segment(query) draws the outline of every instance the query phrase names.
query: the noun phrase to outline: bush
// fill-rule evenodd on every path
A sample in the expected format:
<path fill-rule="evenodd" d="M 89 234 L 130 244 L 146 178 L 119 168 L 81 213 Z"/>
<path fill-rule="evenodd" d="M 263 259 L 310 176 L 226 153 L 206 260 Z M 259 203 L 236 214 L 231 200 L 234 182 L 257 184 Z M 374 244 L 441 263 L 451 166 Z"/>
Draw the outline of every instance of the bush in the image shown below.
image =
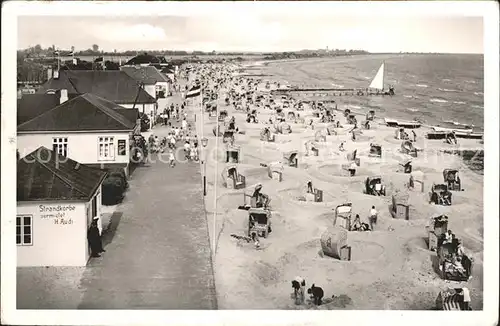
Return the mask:
<path fill-rule="evenodd" d="M 120 179 L 123 185 L 123 189 L 125 190 L 127 189 L 129 185 L 127 179 L 127 177 L 124 171 L 122 170 L 120 171 L 114 171 L 109 173 L 108 178 L 115 178 Z"/>
<path fill-rule="evenodd" d="M 102 205 L 114 205 L 119 203 L 123 200 L 124 196 L 123 194 L 126 188 L 126 185 L 120 177 L 112 176 L 108 176 L 104 181 L 102 185 Z"/>

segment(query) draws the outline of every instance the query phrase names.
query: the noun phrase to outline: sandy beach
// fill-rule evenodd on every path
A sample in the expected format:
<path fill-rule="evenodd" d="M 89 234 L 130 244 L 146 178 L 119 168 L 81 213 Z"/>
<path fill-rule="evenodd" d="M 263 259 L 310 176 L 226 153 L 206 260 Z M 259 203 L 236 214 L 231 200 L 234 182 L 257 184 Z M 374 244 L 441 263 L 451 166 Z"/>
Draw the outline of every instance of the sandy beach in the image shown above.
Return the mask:
<path fill-rule="evenodd" d="M 217 123 L 217 118 L 209 118 L 207 113 L 197 120 L 198 135 L 208 137 L 206 174 L 208 187 L 205 200 L 210 236 L 216 246 L 213 255 L 219 309 L 433 309 L 438 291 L 463 283 L 442 280 L 431 265 L 436 254 L 427 249 L 425 228 L 431 217 L 446 214 L 449 218 L 449 228 L 461 239 L 468 254 L 474 261 L 472 276 L 467 285 L 471 293 L 473 310 L 482 309 L 483 295 L 482 263 L 483 255 L 483 176 L 468 169 L 459 155 L 445 154 L 444 150 L 482 149 L 483 145 L 477 140 L 459 139 L 458 145 L 450 145 L 441 140 L 426 140 L 427 127 L 416 128 L 417 140 L 414 145 L 421 150 L 417 158 L 412 158 L 413 170 L 424 172 L 424 191 L 406 190 L 410 175 L 403 172 L 400 164 L 410 157 L 400 151 L 402 141 L 395 138 L 395 129 L 384 125 L 382 116 L 377 114 L 370 130 L 362 129 L 362 135 L 353 142 L 348 132 L 353 126 L 347 124 L 343 114 L 344 106 L 339 104 L 336 116 L 342 126 L 335 136 L 326 136 L 326 142 L 317 142 L 318 156 L 306 155 L 305 141 L 314 140 L 318 131 L 324 132 L 327 125 L 314 118 L 309 108 L 296 112 L 307 121 L 314 120 L 314 130 L 301 123 L 288 122 L 293 132 L 287 135 L 277 134 L 275 143 L 260 141 L 260 131 L 265 127 L 273 127 L 265 123 L 274 115 L 274 110 L 260 108 L 257 117 L 260 123 L 247 123 L 245 111 L 236 111 L 222 102 L 228 89 L 220 89 L 219 110 L 227 110 L 229 117 L 234 116 L 238 128 L 245 133 L 235 135 L 235 145 L 240 146 L 240 160 L 237 171 L 246 177 L 246 188 L 240 190 L 228 189 L 223 186 L 221 174 L 225 166 L 225 145 L 220 137 L 214 137 L 212 130 Z M 352 249 L 352 261 L 343 261 L 324 256 L 321 249 L 320 238 L 324 231 L 333 225 L 334 207 L 347 202 L 352 203 L 353 215 L 358 214 L 366 222 L 372 204 L 378 211 L 378 223 L 372 232 L 348 232 L 348 243 Z M 272 211 L 272 231 L 267 238 L 261 238 L 261 250 L 256 250 L 253 244 L 233 238 L 231 234 L 246 235 L 248 223 L 248 212 L 237 208 L 244 203 L 244 193 L 251 193 L 257 183 L 263 184 L 262 192 L 270 196 Z M 464 191 L 453 192 L 453 203 L 450 207 L 429 204 L 429 194 L 432 183 L 443 183 L 443 169 L 459 169 Z M 325 290 L 325 302 L 320 308 L 311 304 L 295 305 L 292 296 L 291 280 L 298 276 L 305 278 L 309 286 L 314 283 Z M 283 159 L 283 152 L 298 150 L 298 169 L 285 165 L 282 182 L 269 178 L 267 168 L 260 166 Z M 400 191 L 409 192 L 410 220 L 394 219 L 390 212 L 392 195 Z M 372 196 L 363 193 L 366 177 L 380 175 L 387 190 L 386 196 Z M 297 197 L 305 195 L 307 180 L 312 180 L 314 187 L 323 191 L 323 202 L 300 201 Z M 346 155 L 356 149 L 361 163 L 354 177 L 350 177 L 340 166 L 348 163 Z M 370 143 L 382 145 L 382 157 L 369 157 Z M 356 118 L 361 122 L 366 112 L 360 109 Z M 345 142 L 345 151 L 339 152 L 340 142 Z M 264 82 L 258 88 L 264 92 Z"/>

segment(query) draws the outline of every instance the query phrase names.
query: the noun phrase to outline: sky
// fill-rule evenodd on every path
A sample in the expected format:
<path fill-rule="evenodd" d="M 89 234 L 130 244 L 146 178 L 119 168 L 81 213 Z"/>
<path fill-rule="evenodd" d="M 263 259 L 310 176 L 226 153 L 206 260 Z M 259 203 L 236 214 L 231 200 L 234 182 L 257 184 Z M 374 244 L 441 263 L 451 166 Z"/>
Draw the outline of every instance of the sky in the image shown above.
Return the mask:
<path fill-rule="evenodd" d="M 365 50 L 371 52 L 428 52 L 451 53 L 483 53 L 483 17 L 445 16 L 409 17 L 395 16 L 378 18 L 374 15 L 360 17 L 319 14 L 310 14 L 298 16 L 258 13 L 231 15 L 222 13 L 218 15 L 194 16 L 173 16 L 115 17 L 82 16 L 78 17 L 58 16 L 18 16 L 18 49 L 40 44 L 45 48 L 52 45 L 64 50 L 74 46 L 76 50 L 85 50 L 96 44 L 104 51 L 140 50 L 235 51 L 269 52 L 332 48 Z"/>

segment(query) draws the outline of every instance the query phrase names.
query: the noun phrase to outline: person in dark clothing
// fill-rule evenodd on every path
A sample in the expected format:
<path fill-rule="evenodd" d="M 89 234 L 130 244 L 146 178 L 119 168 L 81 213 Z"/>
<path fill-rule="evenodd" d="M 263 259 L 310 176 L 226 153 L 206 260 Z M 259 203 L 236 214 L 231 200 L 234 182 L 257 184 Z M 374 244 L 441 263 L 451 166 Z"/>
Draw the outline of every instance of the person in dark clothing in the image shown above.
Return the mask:
<path fill-rule="evenodd" d="M 100 257 L 100 254 L 106 251 L 103 249 L 101 236 L 97 225 L 97 218 L 94 218 L 88 230 L 88 234 L 87 235 L 89 243 L 91 250 L 91 257 Z"/>
<path fill-rule="evenodd" d="M 320 306 L 322 303 L 322 299 L 324 296 L 324 292 L 322 288 L 320 287 L 316 287 L 315 284 L 312 284 L 311 289 L 310 287 L 307 291 L 307 293 L 311 295 L 311 299 L 313 299 L 313 303 L 318 306 Z"/>

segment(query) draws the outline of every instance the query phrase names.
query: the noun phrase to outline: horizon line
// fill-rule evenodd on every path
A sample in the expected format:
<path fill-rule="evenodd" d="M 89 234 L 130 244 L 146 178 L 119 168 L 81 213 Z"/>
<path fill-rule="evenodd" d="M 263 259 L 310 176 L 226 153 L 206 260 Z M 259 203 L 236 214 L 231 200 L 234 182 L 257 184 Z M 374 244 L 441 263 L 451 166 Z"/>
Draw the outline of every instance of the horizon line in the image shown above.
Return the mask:
<path fill-rule="evenodd" d="M 114 54 L 118 55 L 124 52 L 137 52 L 137 55 L 153 52 L 186 52 L 186 54 L 193 55 L 203 54 L 210 55 L 215 51 L 214 55 L 223 54 L 241 54 L 258 55 L 291 53 L 308 52 L 322 52 L 327 53 L 344 52 L 349 53 L 349 51 L 356 52 L 365 52 L 362 54 L 457 54 L 484 55 L 484 52 L 441 52 L 419 51 L 378 51 L 372 52 L 360 49 L 338 49 L 338 51 L 333 50 L 317 49 L 286 50 L 280 51 L 239 51 L 231 50 L 233 51 L 215 50 L 210 51 L 194 50 L 171 50 L 160 49 L 162 50 L 148 49 L 135 50 L 129 49 L 131 50 L 123 50 L 115 52 L 111 51 L 100 50 L 95 54 Z M 24 51 L 35 46 L 30 46 L 26 48 L 19 48 L 15 51 Z M 87 51 L 91 48 L 83 50 L 75 50 L 74 53 L 78 53 Z M 56 51 L 71 52 L 71 50 L 65 50 L 59 49 Z M 184 54 L 169 54 L 172 55 L 186 55 Z M 42 48 L 43 50 L 47 50 L 47 48 Z"/>

